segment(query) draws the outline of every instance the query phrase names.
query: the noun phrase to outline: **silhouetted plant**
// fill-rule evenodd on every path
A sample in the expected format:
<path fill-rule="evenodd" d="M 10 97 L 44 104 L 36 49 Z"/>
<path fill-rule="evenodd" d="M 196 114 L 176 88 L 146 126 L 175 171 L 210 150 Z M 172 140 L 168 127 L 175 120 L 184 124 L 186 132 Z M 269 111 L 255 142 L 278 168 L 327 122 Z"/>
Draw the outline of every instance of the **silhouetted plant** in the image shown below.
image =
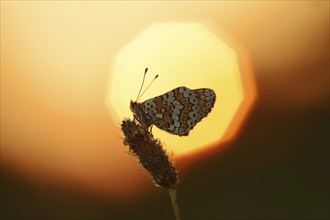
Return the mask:
<path fill-rule="evenodd" d="M 176 216 L 176 220 L 180 220 L 180 216 L 176 196 L 176 188 L 178 181 L 178 174 L 173 162 L 166 153 L 159 139 L 155 139 L 151 132 L 150 132 L 148 128 L 145 128 L 133 121 L 129 119 L 124 119 L 122 122 L 121 127 L 124 134 L 125 135 L 124 144 L 129 146 L 129 151 L 132 156 L 136 157 L 145 170 L 156 185 L 165 188 L 169 192 L 173 208 Z"/>

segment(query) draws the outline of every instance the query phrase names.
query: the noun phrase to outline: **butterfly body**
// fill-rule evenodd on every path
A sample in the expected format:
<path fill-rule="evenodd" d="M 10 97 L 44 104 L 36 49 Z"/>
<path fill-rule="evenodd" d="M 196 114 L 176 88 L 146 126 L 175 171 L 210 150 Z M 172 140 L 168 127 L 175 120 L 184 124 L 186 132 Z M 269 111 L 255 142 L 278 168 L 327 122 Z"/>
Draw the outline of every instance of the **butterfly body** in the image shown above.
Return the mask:
<path fill-rule="evenodd" d="M 181 136 L 187 136 L 190 130 L 211 111 L 214 105 L 216 97 L 215 92 L 211 89 L 205 88 L 193 90 L 183 86 L 181 86 L 170 91 L 164 94 L 147 100 L 141 103 L 131 101 L 130 108 L 134 114 L 134 118 L 143 126 L 147 127 L 154 125 L 161 129 L 173 134 Z"/>

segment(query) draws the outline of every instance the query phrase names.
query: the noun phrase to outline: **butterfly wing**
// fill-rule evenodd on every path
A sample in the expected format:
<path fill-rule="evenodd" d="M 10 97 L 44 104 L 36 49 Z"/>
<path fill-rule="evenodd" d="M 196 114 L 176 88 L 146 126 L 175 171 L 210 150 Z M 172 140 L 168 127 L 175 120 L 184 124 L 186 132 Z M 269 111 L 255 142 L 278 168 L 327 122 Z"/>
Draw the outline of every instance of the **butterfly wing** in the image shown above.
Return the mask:
<path fill-rule="evenodd" d="M 182 91 L 183 97 L 184 97 L 188 100 L 190 105 L 191 105 L 191 108 L 187 108 L 187 113 L 184 114 L 188 116 L 185 121 L 186 128 L 185 131 L 186 135 L 188 135 L 190 130 L 192 130 L 196 124 L 209 114 L 208 113 L 212 110 L 212 109 L 214 105 L 216 97 L 215 92 L 211 89 L 204 88 L 200 89 L 191 90 L 187 88 L 186 89 Z"/>
<path fill-rule="evenodd" d="M 206 88 L 203 88 L 199 89 L 192 90 L 196 95 L 198 100 L 199 112 L 199 117 L 203 118 L 207 116 L 208 114 L 212 109 L 214 105 L 216 99 L 216 95 L 214 91 L 211 89 Z"/>
<path fill-rule="evenodd" d="M 189 134 L 189 132 L 202 118 L 206 117 L 211 110 L 214 104 L 215 100 L 215 94 L 213 90 L 209 89 L 200 89 L 192 90 L 186 87 L 182 86 L 174 89 L 164 94 L 148 100 L 142 103 L 142 109 L 146 115 L 148 115 L 151 124 L 154 124 L 161 129 L 173 134 L 181 136 L 185 136 Z"/>

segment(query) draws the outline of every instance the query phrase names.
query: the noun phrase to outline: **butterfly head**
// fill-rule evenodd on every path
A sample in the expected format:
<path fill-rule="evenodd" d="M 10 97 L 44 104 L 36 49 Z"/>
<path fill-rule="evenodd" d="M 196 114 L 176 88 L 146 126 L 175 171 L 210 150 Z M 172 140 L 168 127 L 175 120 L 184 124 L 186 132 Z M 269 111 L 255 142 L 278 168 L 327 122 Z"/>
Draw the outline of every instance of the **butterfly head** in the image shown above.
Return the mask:
<path fill-rule="evenodd" d="M 146 126 L 150 126 L 150 120 L 148 120 L 148 117 L 143 110 L 143 106 L 140 102 L 139 104 L 138 101 L 145 92 L 150 86 L 154 80 L 159 76 L 157 75 L 155 76 L 153 80 L 149 83 L 148 87 L 141 93 L 144 83 L 146 74 L 148 70 L 148 68 L 146 68 L 144 74 L 142 83 L 136 99 L 136 101 L 130 101 L 130 108 L 133 113 L 134 119 L 136 119 L 141 125 Z"/>
<path fill-rule="evenodd" d="M 144 126 L 148 127 L 150 124 L 149 120 L 148 120 L 146 115 L 143 110 L 142 107 L 141 103 L 136 103 L 138 102 L 134 101 L 131 100 L 130 104 L 130 108 L 133 113 L 133 115 L 134 119 L 138 121 L 142 126 Z"/>
<path fill-rule="evenodd" d="M 139 109 L 138 108 L 138 103 L 136 101 L 132 101 L 131 99 L 130 103 L 130 107 L 131 111 L 135 114 L 137 113 Z"/>

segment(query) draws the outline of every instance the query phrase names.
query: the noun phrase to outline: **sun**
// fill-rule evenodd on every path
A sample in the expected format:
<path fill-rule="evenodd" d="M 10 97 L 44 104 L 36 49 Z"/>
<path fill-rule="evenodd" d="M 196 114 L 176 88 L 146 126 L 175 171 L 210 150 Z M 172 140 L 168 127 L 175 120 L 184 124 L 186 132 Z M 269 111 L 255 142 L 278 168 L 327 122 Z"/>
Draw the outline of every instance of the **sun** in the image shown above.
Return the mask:
<path fill-rule="evenodd" d="M 109 111 L 115 121 L 119 124 L 123 118 L 133 118 L 129 106 L 130 100 L 134 100 L 140 88 L 145 68 L 149 68 L 146 78 L 147 84 L 158 74 L 159 76 L 141 98 L 139 102 L 158 96 L 180 86 L 185 86 L 191 89 L 210 88 L 214 90 L 217 96 L 213 110 L 191 130 L 189 136 L 180 137 L 154 127 L 153 134 L 164 142 L 167 149 L 177 155 L 185 154 L 232 139 L 255 101 L 256 91 L 252 71 L 247 57 L 241 56 L 242 52 L 231 43 L 222 39 L 200 23 L 167 23 L 152 25 L 143 31 L 123 48 L 118 53 L 112 67 L 109 80 L 106 101 Z"/>

